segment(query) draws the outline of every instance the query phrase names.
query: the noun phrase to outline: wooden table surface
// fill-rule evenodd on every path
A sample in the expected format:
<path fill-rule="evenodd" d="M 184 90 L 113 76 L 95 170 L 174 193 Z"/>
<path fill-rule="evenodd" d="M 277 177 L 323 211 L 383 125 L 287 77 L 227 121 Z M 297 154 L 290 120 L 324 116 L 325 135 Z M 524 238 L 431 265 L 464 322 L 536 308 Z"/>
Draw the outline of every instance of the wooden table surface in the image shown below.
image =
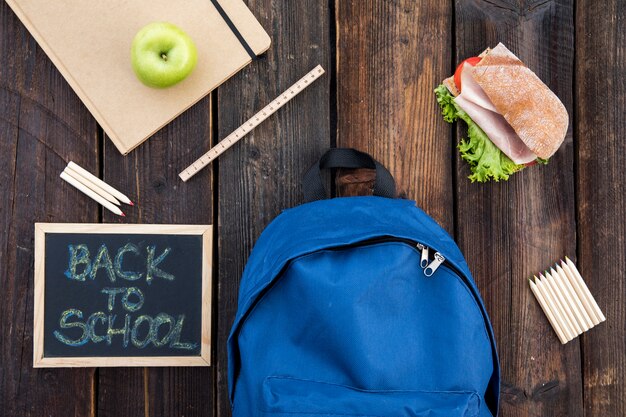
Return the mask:
<path fill-rule="evenodd" d="M 626 6 L 617 0 L 462 1 L 362 0 L 309 1 L 247 0 L 248 5 L 274 40 L 266 57 L 250 65 L 126 157 L 121 156 L 57 70 L 4 2 L 0 4 L 0 341 L 0 416 L 229 416 L 225 342 L 236 310 L 239 279 L 253 244 L 265 226 L 283 209 L 301 203 L 300 176 L 328 146 L 354 147 L 369 152 L 391 169 L 403 196 L 413 199 L 454 236 L 470 264 L 494 325 L 502 367 L 502 416 L 626 416 L 626 285 L 623 272 L 626 265 L 626 123 L 624 110 L 626 103 Z M 32 369 L 33 307 L 33 226 L 36 221 L 51 222 L 215 223 L 214 284 L 214 365 L 207 368 L 132 368 Z M 451 127 L 442 120 L 432 90 L 463 59 L 499 42 L 505 43 L 557 93 L 570 113 L 570 125 L 565 142 L 547 166 L 530 168 L 502 183 L 472 184 L 467 180 L 468 169 L 460 160 L 454 146 L 465 133 L 464 127 Z M 528 288 L 527 278 L 565 255 L 575 259 L 608 320 L 565 346 L 560 345 Z M 177 175 L 180 170 L 318 63 L 329 73 L 191 181 L 182 184 Z M 71 159 L 128 192 L 138 203 L 123 220 L 113 215 L 62 182 L 57 176 Z"/>

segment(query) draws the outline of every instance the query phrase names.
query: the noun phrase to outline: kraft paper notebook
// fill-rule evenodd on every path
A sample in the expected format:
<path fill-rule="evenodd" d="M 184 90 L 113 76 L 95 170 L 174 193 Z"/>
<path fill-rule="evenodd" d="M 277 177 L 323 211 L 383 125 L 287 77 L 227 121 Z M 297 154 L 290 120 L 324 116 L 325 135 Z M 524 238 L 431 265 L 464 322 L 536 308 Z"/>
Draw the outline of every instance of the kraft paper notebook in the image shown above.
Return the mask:
<path fill-rule="evenodd" d="M 143 1 L 104 0 L 7 0 L 7 2 L 53 62 L 120 151 L 126 154 L 180 114 L 269 48 L 270 38 L 242 0 L 188 0 L 182 1 L 160 0 Z M 144 86 L 135 76 L 130 64 L 130 47 L 135 34 L 145 25 L 155 21 L 165 21 L 177 25 L 191 36 L 198 50 L 198 64 L 188 78 L 170 88 L 156 89 Z"/>

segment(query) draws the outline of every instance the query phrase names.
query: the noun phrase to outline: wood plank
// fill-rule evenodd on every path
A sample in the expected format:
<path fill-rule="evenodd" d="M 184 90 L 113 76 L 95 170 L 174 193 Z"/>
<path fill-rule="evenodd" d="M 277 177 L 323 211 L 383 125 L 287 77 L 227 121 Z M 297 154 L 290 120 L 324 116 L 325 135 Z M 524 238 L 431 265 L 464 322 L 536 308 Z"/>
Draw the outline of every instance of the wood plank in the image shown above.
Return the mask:
<path fill-rule="evenodd" d="M 547 166 L 536 166 L 516 174 L 505 183 L 471 184 L 468 179 L 469 167 L 457 157 L 458 240 L 480 289 L 493 323 L 499 348 L 502 372 L 501 416 L 582 416 L 582 394 L 579 344 L 577 340 L 561 346 L 528 286 L 527 279 L 567 254 L 574 255 L 576 248 L 574 174 L 572 128 L 571 124 L 564 144 Z M 455 1 L 456 31 L 456 63 L 468 57 L 477 55 L 487 47 L 502 42 L 521 58 L 563 101 L 571 117 L 573 113 L 573 1 L 501 1 Z M 464 126 L 458 130 L 458 140 L 467 133 Z"/>
<path fill-rule="evenodd" d="M 3 301 L 0 305 L 0 337 L 2 341 L 0 355 L 0 416 L 84 415 L 93 415 L 93 369 L 33 369 L 33 299 L 34 221 L 98 221 L 97 205 L 66 184 L 58 176 L 70 158 L 94 170 L 98 165 L 97 125 L 76 96 L 7 5 L 3 1 L 0 5 L 0 106 L 3 110 L 0 119 L 0 164 L 3 168 L 0 177 L 0 257 L 0 295 Z"/>
<path fill-rule="evenodd" d="M 623 77 L 626 67 L 626 35 L 623 24 L 626 14 L 626 4 L 615 0 L 606 2 L 577 1 L 576 20 L 577 33 L 576 52 L 576 93 L 578 98 L 576 117 L 578 216 L 578 266 L 591 291 L 607 318 L 607 322 L 601 324 L 583 337 L 584 396 L 585 416 L 626 416 L 626 392 L 623 385 L 626 380 L 626 327 L 626 308 L 624 302 L 626 286 L 623 279 L 626 266 L 626 227 L 623 220 L 626 215 L 626 141 L 626 121 L 624 117 L 626 94 Z"/>
<path fill-rule="evenodd" d="M 329 14 L 328 1 L 282 2 L 270 0 L 249 0 L 247 4 L 274 41 L 266 56 L 245 69 L 218 89 L 218 128 L 220 140 L 280 93 L 320 63 L 328 73 L 309 87 L 222 156 L 218 159 L 219 181 L 218 301 L 217 366 L 217 416 L 230 416 L 227 383 L 226 341 L 236 311 L 239 280 L 252 246 L 264 228 L 281 210 L 301 203 L 300 179 L 302 174 L 322 153 L 330 144 L 329 133 L 329 83 L 330 77 Z"/>
<path fill-rule="evenodd" d="M 146 394 L 147 368 L 99 368 L 96 375 L 97 383 L 97 407 L 96 414 L 98 417 L 105 416 L 143 416 L 147 414 L 147 405 L 145 401 Z"/>
<path fill-rule="evenodd" d="M 185 184 L 177 175 L 196 154 L 209 148 L 211 144 L 211 116 L 210 97 L 207 97 L 172 122 L 148 141 L 127 156 L 120 155 L 111 142 L 105 136 L 104 147 L 103 179 L 129 196 L 136 206 L 123 206 L 127 218 L 121 218 L 107 211 L 103 211 L 104 222 L 207 224 L 213 224 L 212 174 L 209 168 L 201 177 Z M 211 415 L 213 411 L 213 368 L 203 367 L 199 368 L 150 368 L 140 369 L 116 368 L 99 369 L 98 417 L 136 415 L 157 416 L 202 416 Z"/>
<path fill-rule="evenodd" d="M 413 199 L 449 231 L 453 232 L 453 185 L 452 181 L 450 131 L 441 117 L 435 117 L 440 113 L 432 91 L 448 71 L 451 59 L 452 9 L 448 2 L 416 1 L 349 0 L 337 2 L 337 123 L 338 129 L 337 146 L 355 148 L 369 153 L 386 166 L 394 176 L 400 195 Z"/>

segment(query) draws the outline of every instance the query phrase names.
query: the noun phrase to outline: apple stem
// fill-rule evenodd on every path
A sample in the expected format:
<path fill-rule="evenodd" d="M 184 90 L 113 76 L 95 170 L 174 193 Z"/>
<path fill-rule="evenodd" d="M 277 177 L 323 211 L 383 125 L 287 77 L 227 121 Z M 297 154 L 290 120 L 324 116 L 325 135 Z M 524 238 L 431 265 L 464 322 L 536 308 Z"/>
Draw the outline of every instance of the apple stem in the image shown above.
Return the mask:
<path fill-rule="evenodd" d="M 162 52 L 161 57 L 162 59 L 166 61 L 167 61 L 167 54 L 163 53 Z"/>

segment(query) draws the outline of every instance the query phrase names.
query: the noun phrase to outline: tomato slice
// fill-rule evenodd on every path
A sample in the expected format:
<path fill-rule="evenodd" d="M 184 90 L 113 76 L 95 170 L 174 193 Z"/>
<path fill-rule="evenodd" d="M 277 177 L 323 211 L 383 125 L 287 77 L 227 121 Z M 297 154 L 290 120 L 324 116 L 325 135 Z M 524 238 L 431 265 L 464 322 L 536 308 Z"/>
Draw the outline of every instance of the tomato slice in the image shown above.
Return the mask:
<path fill-rule="evenodd" d="M 464 64 L 468 64 L 469 65 L 474 66 L 480 62 L 482 58 L 478 57 L 471 57 L 467 59 L 466 59 L 460 63 L 456 70 L 454 74 L 454 82 L 458 90 L 461 91 L 461 74 Z"/>

